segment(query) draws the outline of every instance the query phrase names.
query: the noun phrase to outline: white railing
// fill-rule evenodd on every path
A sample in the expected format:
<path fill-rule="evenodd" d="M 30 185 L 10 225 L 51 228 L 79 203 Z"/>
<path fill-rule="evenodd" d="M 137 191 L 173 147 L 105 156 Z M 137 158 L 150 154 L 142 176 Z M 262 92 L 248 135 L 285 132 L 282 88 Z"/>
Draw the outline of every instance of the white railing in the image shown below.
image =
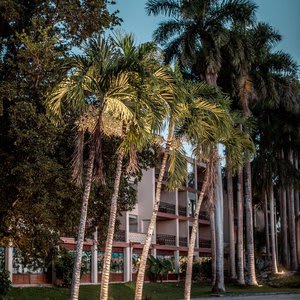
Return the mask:
<path fill-rule="evenodd" d="M 128 235 L 128 242 L 131 242 L 144 244 L 146 238 L 146 234 L 145 233 L 129 232 Z M 152 243 L 154 243 L 154 238 L 152 235 Z"/>

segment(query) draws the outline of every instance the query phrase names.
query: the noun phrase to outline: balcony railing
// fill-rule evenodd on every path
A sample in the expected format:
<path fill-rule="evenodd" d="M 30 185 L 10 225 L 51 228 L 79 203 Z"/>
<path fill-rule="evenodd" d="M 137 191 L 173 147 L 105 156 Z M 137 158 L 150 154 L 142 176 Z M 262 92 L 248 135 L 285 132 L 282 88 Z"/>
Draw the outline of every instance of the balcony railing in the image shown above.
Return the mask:
<path fill-rule="evenodd" d="M 200 211 L 199 215 L 199 219 L 209 221 L 209 216 L 207 212 L 201 211 Z"/>
<path fill-rule="evenodd" d="M 175 214 L 175 206 L 174 204 L 170 204 L 165 202 L 161 202 L 160 204 L 159 211 L 160 212 L 172 214 Z"/>
<path fill-rule="evenodd" d="M 134 232 L 129 232 L 128 235 L 128 240 L 129 242 L 138 243 L 144 244 L 146 237 L 146 233 Z M 154 238 L 152 235 L 152 243 L 154 243 Z"/>
<path fill-rule="evenodd" d="M 156 243 L 160 245 L 171 245 L 175 246 L 176 245 L 176 241 L 175 236 L 171 235 L 163 234 L 157 234 L 156 237 Z"/>
<path fill-rule="evenodd" d="M 187 216 L 187 208 L 183 206 L 178 206 L 178 214 L 181 216 Z"/>
<path fill-rule="evenodd" d="M 185 237 L 179 237 L 179 246 L 186 247 L 187 247 L 188 242 L 187 244 L 187 238 Z"/>
<path fill-rule="evenodd" d="M 119 231 L 115 233 L 114 237 L 114 241 L 123 242 L 124 242 L 126 241 L 125 236 L 125 230 L 119 230 Z"/>
<path fill-rule="evenodd" d="M 199 239 L 199 247 L 202 248 L 211 248 L 211 240 L 209 240 Z"/>

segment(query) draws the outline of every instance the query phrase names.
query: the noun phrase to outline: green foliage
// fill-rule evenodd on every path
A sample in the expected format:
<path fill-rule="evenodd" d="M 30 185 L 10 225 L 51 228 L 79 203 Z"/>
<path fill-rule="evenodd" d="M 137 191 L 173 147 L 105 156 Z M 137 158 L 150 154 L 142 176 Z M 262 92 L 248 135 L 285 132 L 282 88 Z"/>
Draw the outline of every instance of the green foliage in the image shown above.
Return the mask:
<path fill-rule="evenodd" d="M 64 124 L 57 128 L 49 121 L 45 113 L 44 101 L 55 84 L 66 72 L 65 63 L 68 59 L 70 50 L 90 38 L 94 33 L 118 24 L 120 20 L 115 12 L 110 13 L 107 6 L 114 1 L 50 1 L 6 1 L 0 4 L 1 23 L 0 34 L 0 50 L 1 54 L 0 69 L 0 135 L 1 139 L 0 152 L 0 186 L 1 194 L 0 217 L 0 240 L 4 245 L 12 241 L 22 254 L 26 263 L 35 257 L 40 264 L 48 266 L 53 252 L 61 235 L 75 236 L 79 217 L 82 190 L 71 183 L 71 159 L 73 151 L 73 142 L 75 138 L 74 125 L 75 117 L 69 112 L 65 117 Z M 90 224 L 87 229 L 89 235 L 93 227 L 107 219 L 108 210 L 107 199 L 111 198 L 112 185 L 111 181 L 105 188 L 94 187 L 92 201 L 99 209 L 89 211 Z M 119 210 L 131 208 L 135 200 L 135 191 L 129 185 L 125 174 L 122 179 Z M 106 164 L 108 176 L 114 177 L 113 171 L 109 166 L 115 164 L 110 151 L 117 148 L 119 143 L 107 141 L 104 146 L 107 157 Z M 147 165 L 142 158 L 141 165 Z M 84 149 L 84 158 L 86 158 L 86 149 Z"/>
<path fill-rule="evenodd" d="M 60 280 L 61 280 L 61 286 L 66 287 L 70 287 L 72 282 L 72 278 L 74 265 L 74 261 L 75 253 L 66 250 L 62 250 L 58 255 L 55 260 L 55 266 L 56 278 Z M 87 259 L 84 255 L 82 258 L 81 275 L 81 276 L 85 273 L 87 272 Z"/>
<path fill-rule="evenodd" d="M 8 293 L 11 288 L 11 282 L 9 278 L 9 274 L 10 275 L 8 271 L 3 270 L 1 271 L 0 272 L 0 299 L 4 299 L 2 298 Z"/>
<path fill-rule="evenodd" d="M 212 273 L 211 258 L 210 258 L 203 257 L 198 259 L 193 262 L 192 271 L 192 280 L 195 281 L 200 281 L 203 279 L 211 279 L 212 277 Z M 183 276 L 185 276 L 186 268 L 186 262 L 184 262 L 181 264 L 181 268 Z"/>
<path fill-rule="evenodd" d="M 163 278 L 170 272 L 173 270 L 173 266 L 171 261 L 167 259 L 159 258 L 155 258 L 155 257 L 151 255 L 151 256 L 147 258 L 147 264 L 146 273 L 149 277 L 150 281 L 155 282 L 159 279 L 162 283 Z"/>

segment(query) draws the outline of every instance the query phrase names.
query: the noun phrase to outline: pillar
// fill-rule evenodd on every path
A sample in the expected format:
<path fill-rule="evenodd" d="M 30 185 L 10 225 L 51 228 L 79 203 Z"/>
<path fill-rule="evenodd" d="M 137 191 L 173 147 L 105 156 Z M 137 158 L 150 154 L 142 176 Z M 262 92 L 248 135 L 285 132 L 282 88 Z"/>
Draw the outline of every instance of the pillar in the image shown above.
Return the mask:
<path fill-rule="evenodd" d="M 93 284 L 97 284 L 98 282 L 98 237 L 97 226 L 96 229 L 94 233 L 94 237 L 93 244 L 91 248 L 91 279 Z"/>
<path fill-rule="evenodd" d="M 5 249 L 5 271 L 6 269 L 9 273 L 9 278 L 12 283 L 13 271 L 13 247 L 11 246 L 6 248 Z"/>

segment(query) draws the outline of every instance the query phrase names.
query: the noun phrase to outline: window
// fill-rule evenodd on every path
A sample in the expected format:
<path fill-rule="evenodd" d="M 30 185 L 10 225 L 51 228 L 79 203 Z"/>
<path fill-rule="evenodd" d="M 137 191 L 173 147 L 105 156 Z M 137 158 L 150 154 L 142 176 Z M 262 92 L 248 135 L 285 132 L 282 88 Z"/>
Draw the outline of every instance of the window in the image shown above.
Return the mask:
<path fill-rule="evenodd" d="M 195 188 L 195 171 L 194 164 L 190 163 L 189 162 L 187 166 L 188 174 L 188 187 L 193 188 Z"/>
<path fill-rule="evenodd" d="M 137 215 L 129 215 L 129 232 L 138 232 L 138 220 Z"/>
<path fill-rule="evenodd" d="M 188 194 L 189 202 L 189 216 L 194 216 L 195 211 L 196 199 L 196 194 L 194 193 L 189 192 Z"/>

